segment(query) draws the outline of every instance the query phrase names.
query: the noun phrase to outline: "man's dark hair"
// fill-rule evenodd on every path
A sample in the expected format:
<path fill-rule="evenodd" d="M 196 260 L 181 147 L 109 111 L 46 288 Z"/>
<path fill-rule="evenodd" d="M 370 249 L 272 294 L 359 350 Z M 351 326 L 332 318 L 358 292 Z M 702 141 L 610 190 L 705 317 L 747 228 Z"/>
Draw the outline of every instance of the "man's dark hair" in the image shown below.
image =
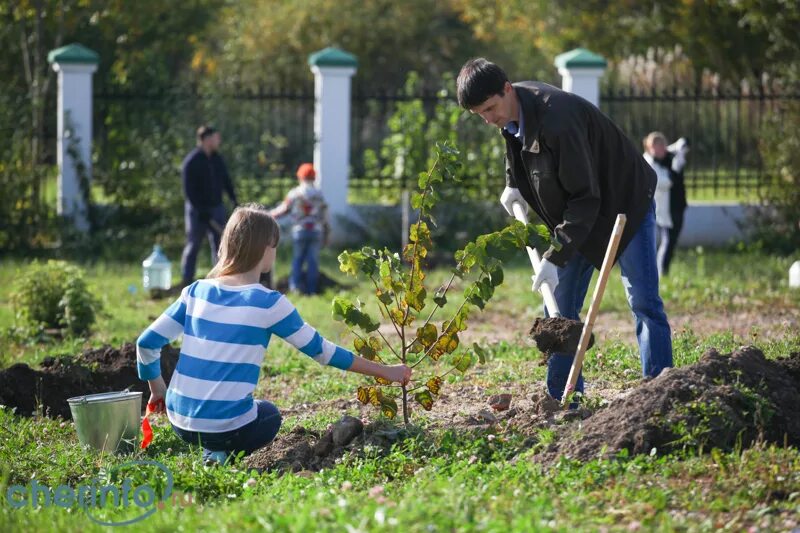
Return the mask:
<path fill-rule="evenodd" d="M 457 97 L 459 105 L 466 109 L 471 109 L 481 104 L 494 95 L 502 95 L 508 78 L 504 71 L 497 65 L 484 58 L 475 58 L 467 61 L 462 67 L 457 79 Z"/>
<path fill-rule="evenodd" d="M 197 130 L 196 136 L 198 142 L 202 142 L 206 138 L 216 133 L 216 129 L 208 125 L 201 125 Z"/>

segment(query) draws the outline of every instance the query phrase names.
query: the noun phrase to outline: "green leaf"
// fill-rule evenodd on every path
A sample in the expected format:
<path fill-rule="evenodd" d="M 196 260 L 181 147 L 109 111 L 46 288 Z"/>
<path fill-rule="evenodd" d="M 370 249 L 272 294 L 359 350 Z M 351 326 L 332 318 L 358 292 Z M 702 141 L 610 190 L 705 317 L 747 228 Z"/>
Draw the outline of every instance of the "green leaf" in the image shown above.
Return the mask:
<path fill-rule="evenodd" d="M 492 286 L 496 287 L 502 284 L 504 280 L 504 272 L 502 267 L 498 264 L 489 270 L 489 275 Z"/>
<path fill-rule="evenodd" d="M 485 364 L 487 359 L 487 355 L 486 350 L 485 350 L 480 346 L 476 343 L 473 343 L 473 348 L 479 359 L 480 364 Z"/>
<path fill-rule="evenodd" d="M 427 247 L 431 247 L 431 238 L 430 231 L 427 225 L 424 221 L 419 221 L 419 222 L 411 226 L 409 240 L 412 243 L 419 243 Z"/>
<path fill-rule="evenodd" d="M 382 414 L 388 418 L 392 419 L 396 416 L 398 408 L 397 404 L 394 398 L 387 396 L 381 395 L 380 406 Z"/>
<path fill-rule="evenodd" d="M 376 289 L 376 295 L 379 301 L 385 305 L 390 305 L 393 301 L 393 293 L 380 289 Z"/>
<path fill-rule="evenodd" d="M 430 411 L 432 408 L 434 399 L 430 391 L 424 390 L 415 394 L 414 398 L 425 410 Z"/>
<path fill-rule="evenodd" d="M 435 343 L 438 337 L 437 329 L 435 325 L 430 323 L 422 327 L 417 329 L 417 338 L 421 343 L 426 350 Z"/>
<path fill-rule="evenodd" d="M 363 312 L 349 300 L 343 297 L 337 296 L 332 300 L 332 313 L 334 320 L 345 322 L 349 327 L 359 327 L 366 332 L 369 333 L 378 329 L 380 324 L 372 319 L 369 315 Z"/>
<path fill-rule="evenodd" d="M 471 353 L 464 351 L 455 356 L 452 361 L 453 366 L 459 371 L 463 373 L 467 371 L 474 363 Z"/>

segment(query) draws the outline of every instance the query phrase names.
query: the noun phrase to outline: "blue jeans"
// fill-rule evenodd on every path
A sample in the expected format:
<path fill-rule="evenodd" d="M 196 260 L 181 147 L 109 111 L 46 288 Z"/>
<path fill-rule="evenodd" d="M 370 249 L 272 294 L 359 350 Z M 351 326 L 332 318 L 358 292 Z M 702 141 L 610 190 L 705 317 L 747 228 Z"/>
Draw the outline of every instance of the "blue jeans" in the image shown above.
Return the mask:
<path fill-rule="evenodd" d="M 634 317 L 643 375 L 655 377 L 665 368 L 673 366 L 671 332 L 659 293 L 659 279 L 656 257 L 656 236 L 655 209 L 653 203 L 640 227 L 618 260 L 628 301 Z M 576 253 L 566 266 L 558 269 L 559 283 L 553 293 L 563 317 L 578 320 L 592 276 L 594 268 L 581 254 Z M 555 354 L 549 359 L 546 382 L 550 395 L 556 399 L 561 400 L 575 354 L 561 353 Z M 582 373 L 576 385 L 576 392 L 583 392 L 584 385 Z"/>
<path fill-rule="evenodd" d="M 280 413 L 276 406 L 265 400 L 255 400 L 257 411 L 257 418 L 244 426 L 232 431 L 216 433 L 188 431 L 177 427 L 173 425 L 173 431 L 185 441 L 191 444 L 200 444 L 203 448 L 203 459 L 207 458 L 211 453 L 220 451 L 235 455 L 242 450 L 246 455 L 270 443 L 278 433 L 282 420 Z"/>
<path fill-rule="evenodd" d="M 292 269 L 289 282 L 289 288 L 293 291 L 303 290 L 306 294 L 316 294 L 318 285 L 319 271 L 319 257 L 322 241 L 322 235 L 320 230 L 294 229 L 293 234 L 293 252 Z M 306 266 L 305 279 L 303 279 L 303 267 L 304 263 Z"/>

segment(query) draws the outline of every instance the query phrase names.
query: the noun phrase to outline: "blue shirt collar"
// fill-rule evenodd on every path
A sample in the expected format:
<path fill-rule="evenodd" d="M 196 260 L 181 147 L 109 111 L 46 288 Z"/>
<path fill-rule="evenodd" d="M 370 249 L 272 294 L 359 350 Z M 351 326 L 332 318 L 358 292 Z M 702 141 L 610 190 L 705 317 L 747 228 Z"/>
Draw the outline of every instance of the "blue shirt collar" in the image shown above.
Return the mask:
<path fill-rule="evenodd" d="M 521 105 L 520 104 L 519 109 L 518 121 L 511 121 L 503 128 L 507 131 L 512 134 L 516 137 L 521 141 L 523 140 L 524 123 Z"/>

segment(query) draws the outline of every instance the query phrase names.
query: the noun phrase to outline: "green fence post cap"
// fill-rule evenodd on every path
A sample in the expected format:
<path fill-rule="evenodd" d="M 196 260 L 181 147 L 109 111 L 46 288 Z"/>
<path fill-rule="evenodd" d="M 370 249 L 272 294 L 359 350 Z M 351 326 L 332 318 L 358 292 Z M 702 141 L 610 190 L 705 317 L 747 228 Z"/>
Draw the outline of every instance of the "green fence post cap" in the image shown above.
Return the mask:
<path fill-rule="evenodd" d="M 47 58 L 49 63 L 74 64 L 99 64 L 99 57 L 98 53 L 78 43 L 74 43 L 50 51 Z"/>
<path fill-rule="evenodd" d="M 584 48 L 577 48 L 570 51 L 557 55 L 555 59 L 554 63 L 557 68 L 604 68 L 608 65 L 605 58 Z"/>
<path fill-rule="evenodd" d="M 332 66 L 339 67 L 350 67 L 355 68 L 358 64 L 357 60 L 355 56 L 347 52 L 335 47 L 328 47 L 309 55 L 308 62 L 309 66 L 326 67 Z"/>

